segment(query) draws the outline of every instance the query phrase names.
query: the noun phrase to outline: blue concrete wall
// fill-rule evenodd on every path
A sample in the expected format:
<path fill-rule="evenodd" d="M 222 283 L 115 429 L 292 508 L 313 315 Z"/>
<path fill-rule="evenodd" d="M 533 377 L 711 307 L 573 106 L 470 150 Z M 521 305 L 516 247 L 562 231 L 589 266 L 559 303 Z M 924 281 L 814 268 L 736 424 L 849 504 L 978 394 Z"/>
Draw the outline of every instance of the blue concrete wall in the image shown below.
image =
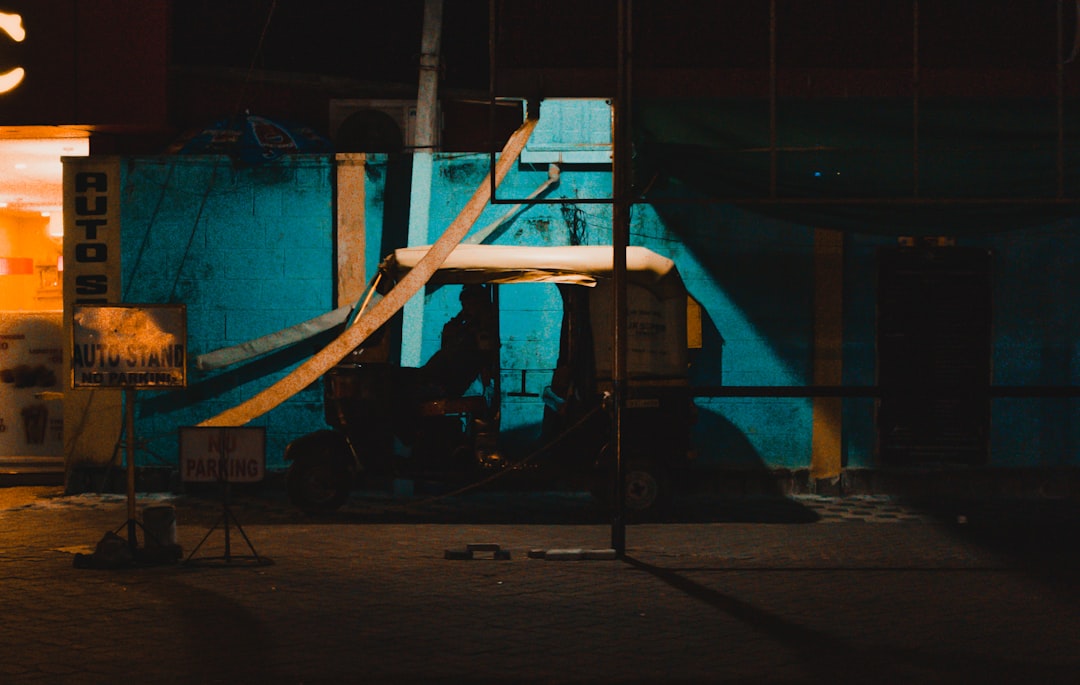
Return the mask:
<path fill-rule="evenodd" d="M 1080 320 L 1077 297 L 1080 292 L 1080 275 L 1075 266 L 1075 256 L 1080 248 L 1080 220 L 1059 221 L 1034 229 L 988 236 L 984 244 L 994 251 L 993 317 L 994 321 L 993 352 L 994 383 L 998 385 L 1035 386 L 1042 385 L 1080 385 Z M 1073 398 L 1001 398 L 992 403 L 991 431 L 992 465 L 1006 467 L 1049 467 L 1080 466 L 1080 400 Z"/>
<path fill-rule="evenodd" d="M 122 258 L 124 302 L 134 303 L 185 303 L 187 312 L 189 365 L 187 389 L 167 392 L 140 392 L 136 428 L 137 438 L 148 441 L 137 462 L 144 465 L 176 465 L 179 427 L 195 424 L 237 404 L 274 382 L 306 357 L 304 349 L 296 348 L 216 371 L 198 372 L 192 362 L 197 355 L 244 342 L 309 319 L 333 309 L 333 161 L 325 156 L 286 157 L 259 167 L 237 167 L 225 156 L 166 156 L 125 159 L 123 167 Z M 323 427 L 321 386 L 316 383 L 249 425 L 267 427 L 267 468 L 281 468 L 284 445 L 294 437 Z"/>
<path fill-rule="evenodd" d="M 705 348 L 692 353 L 691 380 L 695 385 L 812 385 L 813 297 L 813 229 L 727 206 L 675 205 L 634 206 L 630 241 L 675 259 L 691 294 L 702 304 L 705 316 Z M 1077 293 L 1078 276 L 1069 259 L 1079 245 L 1074 223 L 1064 222 L 1039 229 L 961 239 L 958 244 L 994 250 L 994 385 L 1076 385 L 1079 365 L 1076 307 L 1069 293 Z M 747 468 L 804 468 L 810 466 L 811 400 L 804 398 L 701 399 L 695 437 L 702 465 Z M 1080 462 L 1076 399 L 995 399 L 992 404 L 990 467 L 1075 465 Z M 568 199 L 568 204 L 525 207 L 489 243 L 538 245 L 591 244 L 610 243 L 610 209 L 604 205 L 570 204 L 574 198 L 602 197 L 611 192 L 609 173 L 563 166 L 560 183 L 546 197 Z M 875 340 L 877 249 L 896 244 L 896 238 L 868 233 L 849 233 L 845 239 L 843 379 L 849 385 L 874 385 L 876 378 Z M 526 392 L 539 392 L 549 375 L 555 351 L 536 353 L 535 341 L 555 343 L 549 329 L 555 325 L 559 304 L 555 296 L 540 302 L 521 300 L 519 304 L 503 299 L 503 367 L 527 369 Z M 430 241 L 434 241 L 457 214 L 488 169 L 487 156 L 437 157 Z M 876 467 L 875 400 L 844 399 L 843 466 Z M 453 297 L 428 292 L 429 313 L 425 319 L 423 358 L 437 350 L 439 328 L 458 308 Z M 519 165 L 498 193 L 501 198 L 524 197 L 546 179 L 548 170 Z M 530 432 L 541 412 L 533 399 L 517 398 L 518 409 L 508 412 L 508 424 Z M 483 228 L 506 210 L 505 206 L 491 206 L 476 224 Z M 504 377 L 504 387 L 520 388 L 520 376 Z"/>
<path fill-rule="evenodd" d="M 876 358 L 877 252 L 880 247 L 896 246 L 896 238 L 859 234 L 851 234 L 845 240 L 843 380 L 845 384 L 855 386 L 873 386 L 876 382 Z M 848 467 L 877 467 L 876 450 L 877 438 L 875 416 L 877 402 L 871 398 L 851 398 L 843 400 L 843 464 Z"/>
<path fill-rule="evenodd" d="M 548 385 L 557 360 L 562 307 L 556 286 L 541 284 L 522 284 L 500 288 L 502 389 L 504 393 L 502 427 L 508 445 L 522 449 L 538 436 L 543 410 L 541 391 Z M 611 244 L 611 211 L 606 205 L 531 205 L 514 211 L 514 205 L 490 204 L 472 228 L 471 235 L 497 225 L 485 243 L 545 246 Z M 488 155 L 445 155 L 436 157 L 428 242 L 434 242 L 458 215 L 474 191 L 484 182 L 490 167 Z M 421 358 L 426 359 L 438 349 L 442 325 L 458 311 L 457 293 L 427 289 Z M 560 173 L 560 182 L 544 196 L 548 198 L 610 197 L 610 173 L 597 170 Z M 497 190 L 497 198 L 507 200 L 527 197 L 548 180 L 548 165 L 518 166 Z"/>
<path fill-rule="evenodd" d="M 790 225 L 726 206 L 667 204 L 635 207 L 631 242 L 648 246 L 676 261 L 690 292 L 704 308 L 704 347 L 692 353 L 691 382 L 695 385 L 807 385 L 811 379 L 813 230 Z M 695 440 L 702 465 L 748 469 L 806 467 L 810 464 L 811 401 L 801 398 L 700 398 Z"/>
<path fill-rule="evenodd" d="M 746 215 L 731 208 L 702 210 L 658 209 L 642 205 L 632 211 L 631 241 L 675 260 L 691 293 L 703 306 L 706 317 L 705 348 L 693 354 L 692 382 L 701 385 L 789 385 L 807 383 L 810 375 L 812 231 Z M 803 468 L 809 464 L 811 405 L 806 399 L 701 399 L 695 437 L 702 465 Z M 557 334 L 561 305 L 553 287 L 537 294 L 538 286 L 522 285 L 502 290 L 503 389 L 520 394 L 506 398 L 503 427 L 527 439 L 537 433 L 543 407 L 537 395 L 549 381 L 557 352 Z M 549 199 L 566 198 L 568 203 L 535 205 L 522 208 L 485 242 L 528 245 L 611 244 L 611 207 L 601 204 L 574 204 L 574 199 L 610 197 L 611 173 L 592 167 L 562 166 L 559 184 L 544 196 Z M 435 161 L 429 242 L 433 242 L 454 219 L 489 170 L 487 155 L 438 156 Z M 426 359 L 438 348 L 441 325 L 457 311 L 456 293 L 428 289 L 421 358 Z M 497 192 L 500 199 L 524 198 L 548 179 L 547 166 L 519 165 Z M 482 230 L 511 209 L 505 205 L 490 205 L 473 229 Z M 716 234 L 700 242 L 701 225 L 716 226 Z M 380 191 L 374 187 L 368 197 L 379 197 Z M 368 221 L 378 223 L 377 215 L 369 214 Z"/>
<path fill-rule="evenodd" d="M 1080 330 L 1075 293 L 1080 291 L 1080 279 L 1071 257 L 1080 247 L 1076 220 L 1051 223 L 1038 228 L 959 238 L 956 244 L 992 250 L 992 384 L 998 386 L 1076 386 L 1080 381 Z M 991 425 L 988 466 L 999 468 L 1080 466 L 1080 429 L 1075 421 L 1080 405 L 1076 398 L 998 398 L 991 400 Z M 873 385 L 875 378 L 876 249 L 897 244 L 894 238 L 855 234 L 847 238 L 845 262 L 845 316 L 844 381 L 853 385 Z M 877 466 L 873 450 L 876 442 L 873 399 L 847 399 L 844 404 L 844 442 L 846 467 Z"/>
<path fill-rule="evenodd" d="M 188 307 L 190 356 L 242 342 L 326 312 L 333 307 L 333 168 L 329 157 L 296 157 L 255 169 L 235 169 L 226 158 L 164 157 L 127 159 L 124 169 L 123 261 L 126 302 L 185 302 Z M 691 353 L 691 381 L 696 385 L 796 385 L 812 383 L 813 297 L 813 229 L 727 206 L 672 204 L 633 207 L 630 240 L 676 260 L 689 290 L 705 310 L 704 348 Z M 1000 385 L 1077 385 L 1080 369 L 1075 294 L 1080 283 L 1070 258 L 1080 246 L 1076 222 L 1065 221 L 1032 230 L 963 239 L 960 244 L 994 249 L 994 383 Z M 811 405 L 810 399 L 701 399 L 694 438 L 704 466 L 751 468 L 804 468 L 810 465 Z M 560 303 L 553 286 L 520 285 L 502 289 L 503 390 L 510 393 L 503 427 L 524 442 L 536 435 L 543 408 L 538 398 L 555 364 Z M 140 393 L 139 435 L 150 439 L 141 463 L 175 462 L 176 427 L 194 424 L 255 394 L 305 357 L 285 355 L 205 375 L 191 371 L 191 388 L 179 393 Z M 610 197 L 611 174 L 599 167 L 563 166 L 559 183 L 544 196 L 567 199 L 565 203 L 522 207 L 486 242 L 530 245 L 611 244 L 611 208 L 602 204 L 574 204 L 578 198 Z M 999 399 L 992 402 L 991 467 L 1078 465 L 1080 440 L 1076 399 Z M 844 310 L 844 383 L 871 386 L 875 380 L 876 249 L 896 243 L 894 238 L 852 232 L 845 239 Z M 404 243 L 407 232 L 409 169 L 406 158 L 369 155 L 366 218 L 369 274 L 383 255 Z M 432 243 L 455 218 L 489 171 L 489 157 L 481 155 L 436 155 L 428 240 Z M 268 467 L 279 468 L 284 444 L 294 436 L 323 427 L 321 389 L 317 383 L 254 423 L 268 427 Z M 844 400 L 844 466 L 876 467 L 873 399 Z M 421 358 L 435 352 L 442 324 L 457 311 L 456 291 L 427 289 Z M 524 198 L 549 178 L 546 165 L 517 165 L 497 193 L 501 199 Z M 512 209 L 490 204 L 473 229 L 484 229 Z"/>

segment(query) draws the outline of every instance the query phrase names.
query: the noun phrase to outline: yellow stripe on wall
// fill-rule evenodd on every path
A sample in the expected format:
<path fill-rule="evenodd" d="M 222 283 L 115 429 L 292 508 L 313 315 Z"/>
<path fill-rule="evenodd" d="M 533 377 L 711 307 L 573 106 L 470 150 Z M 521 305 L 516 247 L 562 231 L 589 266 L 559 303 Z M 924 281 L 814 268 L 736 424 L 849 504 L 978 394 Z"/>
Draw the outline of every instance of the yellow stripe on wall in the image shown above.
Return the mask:
<path fill-rule="evenodd" d="M 814 240 L 814 314 L 813 381 L 815 385 L 833 386 L 842 384 L 843 320 L 843 234 L 838 231 L 815 229 Z M 840 476 L 842 460 L 842 397 L 818 397 L 813 399 L 810 476 L 815 479 L 834 479 Z"/>

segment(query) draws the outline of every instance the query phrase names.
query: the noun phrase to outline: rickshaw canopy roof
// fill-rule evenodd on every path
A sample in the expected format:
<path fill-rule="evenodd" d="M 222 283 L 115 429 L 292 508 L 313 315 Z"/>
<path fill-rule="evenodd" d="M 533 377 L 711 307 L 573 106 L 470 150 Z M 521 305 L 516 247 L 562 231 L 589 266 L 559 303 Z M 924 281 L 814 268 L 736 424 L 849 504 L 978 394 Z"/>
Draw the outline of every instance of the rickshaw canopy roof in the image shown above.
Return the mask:
<path fill-rule="evenodd" d="M 476 283 L 556 283 L 595 286 L 598 281 L 613 278 L 613 246 L 572 246 L 544 247 L 460 244 L 454 249 L 428 282 L 434 285 Z M 673 261 L 644 247 L 630 246 L 626 250 L 626 273 L 628 282 L 648 288 L 658 297 L 686 296 L 685 287 Z M 419 263 L 431 246 L 416 246 L 397 249 L 383 260 L 379 270 L 395 281 Z"/>

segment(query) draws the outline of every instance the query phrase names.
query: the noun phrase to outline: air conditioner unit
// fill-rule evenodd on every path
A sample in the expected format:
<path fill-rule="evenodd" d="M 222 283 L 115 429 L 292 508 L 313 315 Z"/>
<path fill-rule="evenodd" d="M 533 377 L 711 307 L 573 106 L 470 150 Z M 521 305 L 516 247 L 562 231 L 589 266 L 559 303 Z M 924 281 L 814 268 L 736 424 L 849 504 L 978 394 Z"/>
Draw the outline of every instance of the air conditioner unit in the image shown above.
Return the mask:
<path fill-rule="evenodd" d="M 415 100 L 380 99 L 331 99 L 329 105 L 329 115 L 328 120 L 331 139 L 338 144 L 344 132 L 343 126 L 355 115 L 363 115 L 374 112 L 383 114 L 396 125 L 400 133 L 403 146 L 406 151 L 416 147 L 416 133 L 417 105 Z M 436 127 L 435 139 L 434 143 L 437 149 L 439 142 L 439 127 Z M 436 110 L 436 121 L 438 121 L 438 110 Z"/>

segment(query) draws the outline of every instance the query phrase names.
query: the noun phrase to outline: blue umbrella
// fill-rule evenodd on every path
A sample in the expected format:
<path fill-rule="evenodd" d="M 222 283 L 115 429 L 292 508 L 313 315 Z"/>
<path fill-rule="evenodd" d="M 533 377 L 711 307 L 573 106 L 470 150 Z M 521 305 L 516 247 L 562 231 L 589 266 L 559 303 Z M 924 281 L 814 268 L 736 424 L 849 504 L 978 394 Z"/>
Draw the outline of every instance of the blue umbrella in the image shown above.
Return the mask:
<path fill-rule="evenodd" d="M 170 151 L 182 154 L 222 154 L 231 156 L 246 164 L 255 165 L 275 160 L 286 154 L 311 154 L 328 153 L 333 151 L 332 143 L 309 126 L 250 114 L 224 119 L 187 136 L 170 147 Z"/>

